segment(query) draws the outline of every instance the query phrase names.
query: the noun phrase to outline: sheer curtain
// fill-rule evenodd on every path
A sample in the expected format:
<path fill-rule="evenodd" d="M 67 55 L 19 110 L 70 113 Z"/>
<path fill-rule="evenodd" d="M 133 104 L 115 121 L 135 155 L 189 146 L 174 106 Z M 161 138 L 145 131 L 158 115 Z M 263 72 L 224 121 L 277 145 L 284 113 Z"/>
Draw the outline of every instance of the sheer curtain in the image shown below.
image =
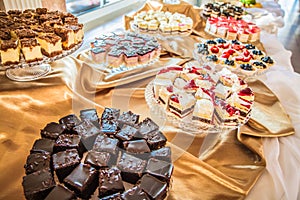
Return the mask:
<path fill-rule="evenodd" d="M 45 7 L 51 10 L 55 10 L 66 11 L 66 4 L 65 0 L 3 0 L 4 5 L 6 10 L 17 9 L 21 10 L 38 8 L 39 7 Z"/>

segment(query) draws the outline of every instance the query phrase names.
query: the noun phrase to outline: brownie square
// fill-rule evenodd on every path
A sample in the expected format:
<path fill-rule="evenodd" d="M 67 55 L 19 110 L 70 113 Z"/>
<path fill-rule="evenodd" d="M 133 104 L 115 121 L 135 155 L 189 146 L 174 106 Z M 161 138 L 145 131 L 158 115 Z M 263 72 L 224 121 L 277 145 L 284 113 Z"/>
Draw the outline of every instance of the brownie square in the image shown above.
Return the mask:
<path fill-rule="evenodd" d="M 107 137 L 106 135 L 101 134 L 97 136 L 95 143 L 94 142 L 93 150 L 97 151 L 102 152 L 102 151 L 111 153 L 116 155 L 118 151 L 119 148 L 118 147 L 119 140 L 114 138 Z"/>
<path fill-rule="evenodd" d="M 146 134 L 147 135 L 158 130 L 159 128 L 159 126 L 149 118 L 144 119 L 142 122 L 141 121 L 138 125 L 138 130 L 141 137 L 144 138 Z"/>
<path fill-rule="evenodd" d="M 79 154 L 81 158 L 85 149 L 81 141 L 81 137 L 79 135 L 69 134 L 64 134 L 59 136 L 54 145 L 54 152 L 56 153 L 60 151 L 64 151 L 68 149 L 77 149 L 77 150 Z"/>
<path fill-rule="evenodd" d="M 87 120 L 91 121 L 97 128 L 100 128 L 99 121 L 99 117 L 98 117 L 96 109 L 84 109 L 86 110 L 81 110 L 80 113 L 80 118 L 82 121 Z"/>
<path fill-rule="evenodd" d="M 31 150 L 30 151 L 31 153 L 38 152 L 47 152 L 51 154 L 53 153 L 53 152 L 55 141 L 54 141 L 50 139 L 42 138 L 43 139 L 39 139 L 35 141 Z"/>
<path fill-rule="evenodd" d="M 120 140 L 124 141 L 128 140 L 132 140 L 137 133 L 137 129 L 135 127 L 125 124 L 118 133 L 114 134 L 116 135 L 114 136 Z"/>
<path fill-rule="evenodd" d="M 148 136 L 144 136 L 147 138 L 147 142 L 149 146 L 151 149 L 152 150 L 158 149 L 164 146 L 165 146 L 166 142 L 167 142 L 167 138 L 164 136 L 162 132 L 158 131 L 153 133 L 146 135 Z"/>
<path fill-rule="evenodd" d="M 161 160 L 156 159 L 154 158 L 150 158 L 148 161 L 146 169 L 146 173 L 148 173 L 153 176 L 154 176 L 159 179 L 166 182 L 169 182 L 173 171 L 173 167 L 172 163 Z"/>
<path fill-rule="evenodd" d="M 125 124 L 133 126 L 137 125 L 137 124 L 139 121 L 139 115 L 135 114 L 130 111 L 126 112 L 124 112 L 119 116 L 118 121 L 119 122 L 121 126 Z"/>
<path fill-rule="evenodd" d="M 171 160 L 171 148 L 169 147 L 162 147 L 162 148 L 155 150 L 154 150 L 150 153 L 150 157 L 153 158 L 160 159 L 158 160 L 163 160 L 167 162 L 171 162 L 172 158 Z"/>
<path fill-rule="evenodd" d="M 89 164 L 95 168 L 98 169 L 102 168 L 106 168 L 113 164 L 115 164 L 115 156 L 107 152 L 100 152 L 92 150 L 90 150 L 87 154 L 84 161 L 85 164 Z"/>
<path fill-rule="evenodd" d="M 120 193 L 116 193 L 114 194 L 100 198 L 99 200 L 124 200 L 121 198 L 121 194 Z M 138 200 L 137 198 L 136 200 Z"/>
<path fill-rule="evenodd" d="M 99 187 L 98 189 L 100 198 L 103 197 L 114 194 L 114 193 L 123 192 L 125 189 L 122 180 L 121 176 L 121 172 L 118 168 L 114 167 L 111 167 L 113 168 L 102 170 L 100 170 L 99 175 Z"/>
<path fill-rule="evenodd" d="M 144 159 L 147 159 L 149 155 L 150 149 L 147 143 L 144 139 L 139 139 L 141 140 L 124 141 L 123 144 L 123 148 L 129 153 L 134 154 L 134 156 Z"/>
<path fill-rule="evenodd" d="M 73 132 L 73 127 L 74 127 L 79 124 L 80 124 L 80 120 L 78 118 L 75 114 L 72 114 L 68 115 L 59 119 L 59 123 L 65 125 L 67 130 L 68 130 L 69 134 L 76 134 L 76 132 Z"/>
<path fill-rule="evenodd" d="M 100 130 L 90 121 L 86 120 L 85 119 L 82 123 L 74 127 L 73 129 L 81 138 L 82 143 L 86 150 L 91 150 L 93 147 L 96 137 L 100 134 Z"/>
<path fill-rule="evenodd" d="M 71 173 L 76 167 L 80 162 L 80 157 L 77 150 L 75 149 L 67 149 L 66 151 L 62 151 L 55 154 L 53 154 L 53 168 L 56 173 L 57 176 L 59 181 L 63 183 L 63 179 Z"/>
<path fill-rule="evenodd" d="M 47 152 L 37 152 L 35 153 L 31 153 L 27 158 L 25 166 L 24 164 L 25 172 L 27 175 L 37 171 L 44 170 L 42 169 L 46 170 L 51 171 L 51 157 L 49 153 Z"/>
<path fill-rule="evenodd" d="M 136 157 L 123 152 L 123 153 L 120 159 L 117 164 L 117 166 L 121 171 L 121 175 L 123 180 L 133 184 L 135 184 L 143 174 L 147 163 L 146 161 Z"/>
<path fill-rule="evenodd" d="M 139 184 L 140 188 L 145 192 L 147 193 L 151 200 L 158 199 L 163 199 L 166 197 L 167 191 L 167 183 L 160 180 L 150 175 L 146 174 L 140 179 Z"/>
<path fill-rule="evenodd" d="M 22 185 L 26 199 L 35 200 L 37 200 L 44 199 L 55 186 L 56 185 L 52 175 L 49 171 L 45 170 L 41 170 L 30 174 L 23 177 Z"/>
<path fill-rule="evenodd" d="M 48 195 L 45 199 L 46 200 L 76 200 L 77 198 L 74 192 L 65 187 L 66 186 L 61 185 L 57 185 Z"/>
<path fill-rule="evenodd" d="M 101 121 L 100 129 L 102 133 L 104 133 L 108 135 L 113 135 L 117 133 L 119 129 L 119 123 L 117 121 L 109 120 L 106 119 Z"/>
<path fill-rule="evenodd" d="M 48 123 L 41 131 L 41 136 L 42 138 L 46 138 L 50 139 L 55 140 L 57 139 L 59 135 L 63 134 L 66 128 L 64 125 L 56 123 L 57 122 L 50 122 L 52 123 Z"/>
<path fill-rule="evenodd" d="M 106 120 L 113 121 L 111 120 L 115 121 L 119 118 L 120 114 L 120 109 L 110 108 L 105 108 L 103 112 L 101 117 L 101 121 Z"/>
<path fill-rule="evenodd" d="M 122 193 L 121 196 L 123 200 L 150 200 L 150 199 L 147 195 L 139 186 L 136 186 Z"/>
<path fill-rule="evenodd" d="M 65 185 L 76 193 L 77 196 L 84 199 L 90 198 L 90 197 L 95 191 L 98 186 L 99 182 L 98 181 L 98 170 L 97 170 L 89 165 L 85 164 L 79 164 L 64 180 Z"/>

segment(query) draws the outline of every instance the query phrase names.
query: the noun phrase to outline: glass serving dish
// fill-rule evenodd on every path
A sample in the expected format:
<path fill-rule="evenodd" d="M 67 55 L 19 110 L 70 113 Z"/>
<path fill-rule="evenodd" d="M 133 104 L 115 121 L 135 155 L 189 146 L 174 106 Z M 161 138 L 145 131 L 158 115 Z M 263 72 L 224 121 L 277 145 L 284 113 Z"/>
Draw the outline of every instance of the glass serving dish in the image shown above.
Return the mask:
<path fill-rule="evenodd" d="M 21 81 L 19 82 L 31 81 L 39 79 L 43 77 L 44 77 L 51 72 L 51 67 L 50 63 L 60 59 L 69 55 L 76 51 L 82 44 L 82 42 L 78 43 L 74 47 L 69 50 L 65 50 L 60 54 L 51 58 L 46 56 L 43 56 L 43 60 L 35 62 L 27 63 L 22 57 L 19 64 L 9 65 L 1 65 L 0 63 L 0 68 L 5 69 L 6 76 L 10 79 L 14 81 Z"/>

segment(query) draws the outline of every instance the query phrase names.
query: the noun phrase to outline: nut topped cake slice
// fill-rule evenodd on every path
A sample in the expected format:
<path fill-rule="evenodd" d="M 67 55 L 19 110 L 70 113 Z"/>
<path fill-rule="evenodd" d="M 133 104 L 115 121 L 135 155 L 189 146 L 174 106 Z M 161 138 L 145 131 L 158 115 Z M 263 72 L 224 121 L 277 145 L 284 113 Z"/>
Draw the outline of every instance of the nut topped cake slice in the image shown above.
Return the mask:
<path fill-rule="evenodd" d="M 53 57 L 58 55 L 62 53 L 62 45 L 61 38 L 58 36 L 54 34 L 46 34 L 44 35 L 40 35 L 37 37 L 39 42 L 41 46 L 42 53 L 47 56 L 49 57 Z"/>
<path fill-rule="evenodd" d="M 19 40 L 15 39 L 11 39 L 9 40 L 3 40 L 1 43 L 0 49 L 1 63 L 4 65 L 18 64 L 20 61 L 20 51 Z"/>
<path fill-rule="evenodd" d="M 60 36 L 62 40 L 61 39 L 62 43 L 62 47 L 64 50 L 68 50 L 74 47 L 75 45 L 75 36 L 74 31 L 70 28 L 66 26 L 64 27 L 58 27 L 54 29 L 55 33 L 59 36 Z"/>
<path fill-rule="evenodd" d="M 39 61 L 43 60 L 43 56 L 41 52 L 41 47 L 37 40 L 38 39 L 32 38 L 22 38 L 24 39 L 20 39 L 21 49 L 26 61 L 26 62 L 30 63 L 31 62 Z"/>

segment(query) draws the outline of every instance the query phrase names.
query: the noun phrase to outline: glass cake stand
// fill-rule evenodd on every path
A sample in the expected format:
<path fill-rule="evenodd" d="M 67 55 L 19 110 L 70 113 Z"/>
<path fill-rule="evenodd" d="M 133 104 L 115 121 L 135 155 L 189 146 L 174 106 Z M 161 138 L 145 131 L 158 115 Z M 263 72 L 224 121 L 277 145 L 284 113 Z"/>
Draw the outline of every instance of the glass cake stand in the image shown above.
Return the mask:
<path fill-rule="evenodd" d="M 156 117 L 152 117 L 153 119 L 157 118 L 158 121 L 163 121 L 168 122 L 177 127 L 185 131 L 187 131 L 194 134 L 213 133 L 218 133 L 226 130 L 227 131 L 232 129 L 236 129 L 243 125 L 250 119 L 251 115 L 250 113 L 244 121 L 244 122 L 239 124 L 235 126 L 225 126 L 214 124 L 209 124 L 200 122 L 196 122 L 192 120 L 192 115 L 190 114 L 186 117 L 180 119 L 176 116 L 170 112 L 166 111 L 163 107 L 159 102 L 159 101 L 154 98 L 153 85 L 153 81 L 152 81 L 146 86 L 145 91 L 145 99 L 150 109 L 151 114 Z"/>
<path fill-rule="evenodd" d="M 5 73 L 8 78 L 14 81 L 24 82 L 29 81 L 37 80 L 48 75 L 51 71 L 51 67 L 50 63 L 60 59 L 69 55 L 76 51 L 82 44 L 82 42 L 81 42 L 69 50 L 63 50 L 63 53 L 54 57 L 50 58 L 46 56 L 43 56 L 43 60 L 35 62 L 29 63 L 27 63 L 23 57 L 21 58 L 20 63 L 16 65 L 12 65 L 4 66 L 0 65 L 0 68 L 2 68 L 6 69 Z"/>

